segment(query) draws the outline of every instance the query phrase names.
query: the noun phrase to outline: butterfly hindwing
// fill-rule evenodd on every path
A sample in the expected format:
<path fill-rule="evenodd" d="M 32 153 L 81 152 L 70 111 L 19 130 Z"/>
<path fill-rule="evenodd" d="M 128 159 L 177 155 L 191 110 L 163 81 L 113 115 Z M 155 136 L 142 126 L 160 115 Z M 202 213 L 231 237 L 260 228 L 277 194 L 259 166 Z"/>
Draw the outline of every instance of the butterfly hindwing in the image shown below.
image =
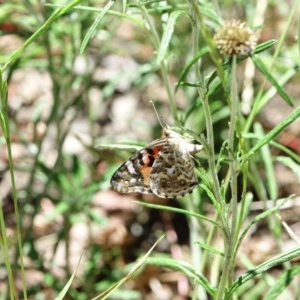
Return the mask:
<path fill-rule="evenodd" d="M 175 198 L 191 192 L 195 187 L 198 183 L 197 177 L 195 176 L 194 169 L 194 164 L 191 159 L 187 160 L 184 159 L 182 153 L 173 147 L 167 146 L 159 153 L 154 163 L 150 176 L 150 186 L 153 193 L 160 197 L 165 198 Z"/>

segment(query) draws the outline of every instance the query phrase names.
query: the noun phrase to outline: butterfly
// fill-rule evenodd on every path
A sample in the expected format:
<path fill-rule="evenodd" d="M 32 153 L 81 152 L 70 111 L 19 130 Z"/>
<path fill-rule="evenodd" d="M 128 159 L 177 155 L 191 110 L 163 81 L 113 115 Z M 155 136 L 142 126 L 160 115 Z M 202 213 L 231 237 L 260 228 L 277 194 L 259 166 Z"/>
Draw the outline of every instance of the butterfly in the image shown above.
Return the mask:
<path fill-rule="evenodd" d="M 111 185 L 114 190 L 123 193 L 139 192 L 145 194 L 154 194 L 159 197 L 164 198 L 175 198 L 190 193 L 198 184 L 198 180 L 194 172 L 194 163 L 192 155 L 202 150 L 203 146 L 199 142 L 195 140 L 191 134 L 178 128 L 166 126 L 163 129 L 162 137 L 152 142 L 137 152 L 121 165 L 114 174 L 111 179 Z"/>

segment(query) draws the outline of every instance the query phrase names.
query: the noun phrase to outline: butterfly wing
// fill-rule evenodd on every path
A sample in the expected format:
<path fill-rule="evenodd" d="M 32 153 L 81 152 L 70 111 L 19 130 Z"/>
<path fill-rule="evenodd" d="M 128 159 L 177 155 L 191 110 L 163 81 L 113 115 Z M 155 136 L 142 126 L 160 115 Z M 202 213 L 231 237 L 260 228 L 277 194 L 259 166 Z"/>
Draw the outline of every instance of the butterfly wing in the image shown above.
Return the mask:
<path fill-rule="evenodd" d="M 153 193 L 160 197 L 165 198 L 175 198 L 179 196 L 182 196 L 192 191 L 198 183 L 198 180 L 194 172 L 194 164 L 191 157 L 188 153 L 184 153 L 175 147 L 167 144 L 161 150 L 158 154 L 154 162 L 150 175 L 150 179 L 149 184 L 151 189 Z"/>
<path fill-rule="evenodd" d="M 149 184 L 150 178 L 150 174 L 155 160 L 161 150 L 166 143 L 163 139 L 158 139 L 153 142 L 136 153 L 120 166 L 114 174 L 111 179 L 111 184 L 112 188 L 122 193 L 141 192 L 139 193 L 149 194 L 153 193 Z"/>

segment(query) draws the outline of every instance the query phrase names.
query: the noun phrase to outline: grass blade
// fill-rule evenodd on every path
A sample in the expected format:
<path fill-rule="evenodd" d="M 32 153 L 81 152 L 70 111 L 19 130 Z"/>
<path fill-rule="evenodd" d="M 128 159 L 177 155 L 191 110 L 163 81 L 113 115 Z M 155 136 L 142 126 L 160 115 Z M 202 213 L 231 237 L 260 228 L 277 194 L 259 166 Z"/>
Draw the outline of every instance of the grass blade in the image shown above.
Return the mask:
<path fill-rule="evenodd" d="M 260 71 L 269 81 L 276 89 L 278 93 L 283 99 L 285 102 L 291 106 L 294 106 L 293 100 L 291 98 L 284 88 L 278 82 L 278 80 L 273 77 L 269 70 L 258 56 L 253 55 L 252 57 L 252 61 L 253 61 L 255 65 Z"/>
<path fill-rule="evenodd" d="M 246 282 L 250 280 L 254 277 L 267 271 L 272 268 L 282 264 L 286 262 L 290 261 L 300 255 L 300 249 L 298 246 L 297 248 L 279 255 L 273 258 L 272 258 L 256 267 L 250 270 L 249 270 L 243 275 L 238 278 L 228 290 L 226 294 L 225 299 L 231 299 L 231 296 L 235 290 Z"/>
<path fill-rule="evenodd" d="M 87 45 L 91 39 L 93 37 L 101 22 L 109 10 L 115 2 L 115 0 L 112 0 L 107 3 L 90 28 L 84 38 L 81 45 L 80 50 L 80 54 L 83 54 L 87 46 Z"/>
<path fill-rule="evenodd" d="M 169 211 L 182 214 L 191 217 L 195 217 L 202 220 L 209 222 L 214 225 L 221 229 L 221 225 L 210 219 L 200 214 L 195 213 L 187 210 L 182 209 L 169 206 L 162 205 L 144 202 L 140 201 L 135 201 L 140 205 L 154 209 Z"/>
<path fill-rule="evenodd" d="M 191 20 L 190 16 L 187 12 L 183 11 L 173 11 L 175 12 L 171 13 L 170 17 L 168 20 L 162 39 L 158 52 L 157 57 L 157 62 L 159 66 L 164 59 L 167 52 L 174 29 L 176 22 L 177 19 L 181 16 L 187 16 Z"/>
<path fill-rule="evenodd" d="M 256 153 L 259 149 L 268 143 L 274 138 L 284 129 L 289 125 L 295 121 L 300 115 L 300 107 L 298 107 L 284 120 L 270 131 L 269 133 L 265 135 L 265 137 L 257 142 L 253 148 L 249 150 L 249 151 L 242 159 L 244 162 L 250 157 Z"/>
<path fill-rule="evenodd" d="M 200 242 L 199 242 L 194 243 L 198 245 L 202 248 L 210 252 L 221 256 L 224 257 L 224 253 L 211 246 L 210 246 L 207 244 Z"/>
<path fill-rule="evenodd" d="M 92 299 L 93 300 L 102 299 L 100 300 L 105 299 L 110 296 L 113 292 L 123 284 L 129 279 L 130 279 L 137 270 L 142 267 L 146 260 L 159 242 L 164 238 L 164 235 L 162 235 L 155 243 L 145 255 L 137 262 L 129 273 L 123 278 L 108 289 L 104 292 Z"/>
<path fill-rule="evenodd" d="M 299 274 L 300 270 L 300 265 L 297 264 L 297 265 L 292 266 L 291 268 L 287 270 L 282 274 L 281 275 L 276 282 L 275 281 L 272 287 L 267 293 L 264 297 L 264 300 L 271 300 L 278 299 L 277 297 L 282 293 L 291 282 L 294 278 L 295 276 Z"/>
<path fill-rule="evenodd" d="M 152 265 L 156 265 L 162 267 L 169 268 L 173 270 L 181 272 L 186 275 L 189 279 L 196 281 L 199 285 L 203 286 L 208 293 L 212 296 L 214 297 L 216 291 L 214 287 L 212 287 L 207 279 L 201 274 L 197 274 L 194 267 L 184 262 L 173 259 L 161 257 L 156 257 L 154 258 L 152 257 L 147 259 L 147 263 Z"/>
<path fill-rule="evenodd" d="M 260 149 L 261 155 L 262 160 L 265 167 L 266 173 L 267 185 L 268 193 L 270 197 L 272 200 L 276 200 L 278 197 L 278 186 L 275 174 L 274 168 L 273 161 L 269 144 L 266 144 L 265 146 Z M 257 135 L 259 139 L 263 138 L 264 136 L 262 125 L 258 123 L 257 122 L 254 126 L 254 131 Z"/>
<path fill-rule="evenodd" d="M 297 177 L 299 184 L 300 182 L 300 165 L 291 158 L 289 157 L 288 157 L 281 156 L 276 158 L 276 161 L 278 161 L 284 165 L 292 170 Z"/>
<path fill-rule="evenodd" d="M 56 300 L 61 300 L 65 299 L 65 295 L 66 296 L 69 289 L 70 288 L 73 281 L 75 277 L 75 275 L 77 271 L 80 264 L 81 258 L 82 260 L 83 253 L 84 252 L 82 252 L 79 259 L 75 269 L 72 275 L 65 286 L 59 294 L 55 299 Z"/>

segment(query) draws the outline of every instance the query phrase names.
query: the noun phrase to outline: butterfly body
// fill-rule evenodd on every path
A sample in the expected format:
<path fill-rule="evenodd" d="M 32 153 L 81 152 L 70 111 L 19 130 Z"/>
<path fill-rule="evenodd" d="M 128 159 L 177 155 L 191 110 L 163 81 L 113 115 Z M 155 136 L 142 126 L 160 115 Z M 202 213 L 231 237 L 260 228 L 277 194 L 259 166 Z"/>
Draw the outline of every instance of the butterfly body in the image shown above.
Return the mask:
<path fill-rule="evenodd" d="M 173 128 L 165 127 L 163 131 L 162 137 L 154 141 L 137 152 L 119 167 L 112 177 L 111 182 L 112 187 L 119 192 L 123 193 L 138 192 L 146 194 L 154 194 L 162 198 L 175 198 L 191 192 L 198 185 L 198 180 L 194 172 L 194 164 L 192 155 L 198 152 L 202 149 L 202 145 L 197 142 L 190 136 L 184 136 Z"/>

